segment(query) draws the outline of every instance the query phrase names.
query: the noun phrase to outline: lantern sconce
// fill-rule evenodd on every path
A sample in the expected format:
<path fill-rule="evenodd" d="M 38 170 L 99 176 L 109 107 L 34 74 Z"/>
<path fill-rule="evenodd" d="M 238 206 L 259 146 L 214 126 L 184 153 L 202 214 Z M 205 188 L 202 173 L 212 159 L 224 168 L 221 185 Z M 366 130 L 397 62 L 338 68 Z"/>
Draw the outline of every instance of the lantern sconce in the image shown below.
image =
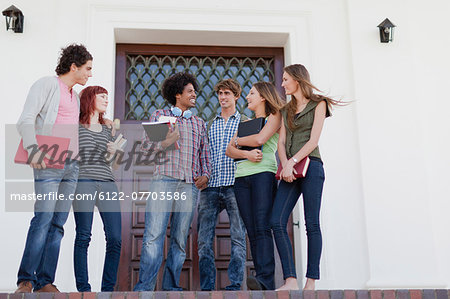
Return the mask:
<path fill-rule="evenodd" d="M 2 14 L 5 16 L 6 20 L 6 30 L 12 29 L 15 33 L 23 33 L 24 17 L 22 11 L 13 5 L 2 11 Z"/>
<path fill-rule="evenodd" d="M 384 21 L 377 26 L 379 28 L 380 38 L 380 42 L 383 43 L 388 43 L 393 41 L 394 26 L 395 27 L 396 27 L 387 17 Z"/>

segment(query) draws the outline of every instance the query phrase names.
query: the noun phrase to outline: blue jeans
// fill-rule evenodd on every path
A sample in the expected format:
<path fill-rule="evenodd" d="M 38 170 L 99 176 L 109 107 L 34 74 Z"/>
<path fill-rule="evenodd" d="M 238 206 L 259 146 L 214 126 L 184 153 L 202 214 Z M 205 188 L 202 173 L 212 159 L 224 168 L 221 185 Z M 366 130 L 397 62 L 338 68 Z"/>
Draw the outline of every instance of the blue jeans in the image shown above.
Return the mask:
<path fill-rule="evenodd" d="M 200 194 L 200 201 L 198 207 L 198 243 L 199 265 L 201 291 L 207 291 L 214 290 L 215 286 L 216 274 L 215 261 L 213 249 L 213 244 L 215 233 L 215 229 L 218 216 L 222 210 L 226 209 L 230 222 L 231 250 L 231 257 L 228 269 L 228 276 L 231 283 L 225 290 L 240 290 L 244 274 L 246 255 L 246 247 L 245 230 L 244 225 L 239 213 L 233 188 L 233 186 L 224 186 L 222 187 L 210 187 L 203 190 Z"/>
<path fill-rule="evenodd" d="M 139 282 L 134 286 L 134 291 L 154 291 L 158 272 L 162 262 L 164 254 L 163 249 L 169 218 L 171 218 L 170 237 L 170 244 L 163 275 L 162 289 L 168 291 L 183 291 L 179 284 L 180 274 L 186 257 L 186 253 L 185 249 L 188 235 L 193 216 L 198 194 L 198 190 L 194 184 L 190 183 L 166 176 L 161 175 L 157 175 L 150 184 L 150 191 L 152 195 L 156 193 L 155 200 L 150 197 L 147 201 L 145 219 L 145 226 L 140 261 Z M 173 196 L 176 191 L 178 195 L 184 193 L 187 199 L 169 200 L 162 200 L 162 195 L 167 198 L 170 191 Z"/>
<path fill-rule="evenodd" d="M 292 277 L 296 277 L 295 267 L 291 243 L 286 230 L 287 223 L 290 215 L 300 195 L 303 194 L 304 215 L 307 235 L 307 269 L 306 278 L 320 279 L 319 267 L 322 245 L 322 238 L 319 219 L 322 192 L 325 176 L 322 162 L 316 158 L 311 158 L 306 177 L 297 179 L 290 184 L 281 180 L 275 200 L 271 220 L 271 224 L 282 265 L 284 278 Z"/>
<path fill-rule="evenodd" d="M 77 290 L 80 292 L 91 292 L 91 287 L 88 281 L 88 270 L 87 257 L 88 249 L 91 238 L 92 223 L 93 219 L 94 206 L 97 205 L 103 224 L 106 240 L 106 251 L 103 272 L 101 290 L 103 292 L 113 291 L 116 281 L 121 249 L 121 223 L 120 202 L 116 200 L 104 200 L 107 198 L 114 198 L 113 194 L 117 194 L 118 190 L 114 181 L 102 181 L 87 179 L 79 179 L 75 193 L 77 196 L 94 195 L 97 191 L 97 197 L 90 200 L 75 200 L 73 203 L 74 215 L 76 226 L 76 234 L 74 248 L 74 268 Z M 118 199 L 118 194 L 115 198 Z"/>
<path fill-rule="evenodd" d="M 236 178 L 234 188 L 239 209 L 246 228 L 250 243 L 252 256 L 256 272 L 256 278 L 265 290 L 271 290 L 275 289 L 274 278 L 275 265 L 274 258 L 274 247 L 271 229 L 270 228 L 270 218 L 275 194 L 277 187 L 274 173 L 270 172 L 263 172 L 252 175 Z"/>
<path fill-rule="evenodd" d="M 18 273 L 18 277 L 17 284 L 23 281 L 29 281 L 32 283 L 34 290 L 38 290 L 47 284 L 54 282 L 59 254 L 61 240 L 64 234 L 63 226 L 67 219 L 72 203 L 68 196 L 75 192 L 79 169 L 77 161 L 66 161 L 64 169 L 47 168 L 45 169 L 34 169 L 34 181 L 35 193 L 42 196 L 54 193 L 64 194 L 64 200 L 36 200 L 34 207 L 34 216 L 31 221 L 27 236 L 25 247 Z"/>

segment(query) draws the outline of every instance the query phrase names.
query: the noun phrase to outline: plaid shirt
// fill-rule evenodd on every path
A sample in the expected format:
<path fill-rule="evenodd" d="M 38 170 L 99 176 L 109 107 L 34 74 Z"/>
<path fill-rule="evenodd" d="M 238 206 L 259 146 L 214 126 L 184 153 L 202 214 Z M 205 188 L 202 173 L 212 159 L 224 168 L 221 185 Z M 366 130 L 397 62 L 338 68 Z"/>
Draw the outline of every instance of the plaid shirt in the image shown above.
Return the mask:
<path fill-rule="evenodd" d="M 241 116 L 237 110 L 236 113 L 229 117 L 227 122 L 222 118 L 220 114 L 215 117 L 208 132 L 210 149 L 211 150 L 212 172 L 211 178 L 208 185 L 210 187 L 217 187 L 234 185 L 235 177 L 235 162 L 230 158 L 225 155 L 226 148 L 232 138 L 237 131 Z"/>
<path fill-rule="evenodd" d="M 166 156 L 168 162 L 155 166 L 155 173 L 168 176 L 185 181 L 187 183 L 194 183 L 194 177 L 205 176 L 210 178 L 210 172 L 209 149 L 207 137 L 207 132 L 205 122 L 200 118 L 196 116 L 192 116 L 191 118 L 187 119 L 183 117 L 177 117 L 176 123 L 180 132 L 180 139 L 177 141 L 179 145 L 179 149 L 166 151 Z M 170 110 L 157 110 L 153 112 L 150 118 L 150 122 L 158 121 L 159 117 L 162 115 L 175 117 Z M 144 138 L 141 146 L 141 150 L 145 151 L 150 149 L 152 143 L 144 131 Z M 160 142 L 156 145 L 156 149 L 160 148 Z"/>

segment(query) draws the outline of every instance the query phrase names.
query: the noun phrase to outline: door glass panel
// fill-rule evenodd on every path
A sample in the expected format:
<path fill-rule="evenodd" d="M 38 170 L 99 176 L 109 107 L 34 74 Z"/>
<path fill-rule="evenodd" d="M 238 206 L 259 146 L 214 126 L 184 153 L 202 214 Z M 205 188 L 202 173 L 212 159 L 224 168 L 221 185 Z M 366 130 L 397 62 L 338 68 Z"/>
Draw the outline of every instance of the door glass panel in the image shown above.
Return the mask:
<path fill-rule="evenodd" d="M 196 76 L 199 87 L 197 95 L 197 106 L 191 109 L 194 114 L 207 121 L 215 116 L 220 107 L 214 87 L 218 82 L 224 79 L 231 78 L 239 82 L 243 90 L 242 94 L 237 104 L 237 110 L 251 118 L 252 112 L 247 108 L 247 103 L 244 97 L 249 91 L 253 83 L 260 81 L 275 82 L 274 69 L 274 58 L 226 57 L 154 55 L 144 55 L 126 54 L 127 63 L 125 103 L 125 114 L 122 120 L 148 120 L 153 111 L 169 107 L 168 103 L 163 99 L 161 92 L 162 84 L 165 79 L 177 72 L 188 72 Z"/>

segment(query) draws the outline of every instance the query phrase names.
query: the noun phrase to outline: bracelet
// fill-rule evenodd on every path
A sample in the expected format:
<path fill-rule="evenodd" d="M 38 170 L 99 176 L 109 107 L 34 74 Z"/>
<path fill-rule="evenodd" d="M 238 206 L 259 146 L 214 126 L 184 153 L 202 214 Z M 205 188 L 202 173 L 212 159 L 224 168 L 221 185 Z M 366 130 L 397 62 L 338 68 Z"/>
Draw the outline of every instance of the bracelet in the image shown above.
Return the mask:
<path fill-rule="evenodd" d="M 238 139 L 240 137 L 235 137 L 234 143 L 235 143 L 236 148 L 239 148 Z"/>

